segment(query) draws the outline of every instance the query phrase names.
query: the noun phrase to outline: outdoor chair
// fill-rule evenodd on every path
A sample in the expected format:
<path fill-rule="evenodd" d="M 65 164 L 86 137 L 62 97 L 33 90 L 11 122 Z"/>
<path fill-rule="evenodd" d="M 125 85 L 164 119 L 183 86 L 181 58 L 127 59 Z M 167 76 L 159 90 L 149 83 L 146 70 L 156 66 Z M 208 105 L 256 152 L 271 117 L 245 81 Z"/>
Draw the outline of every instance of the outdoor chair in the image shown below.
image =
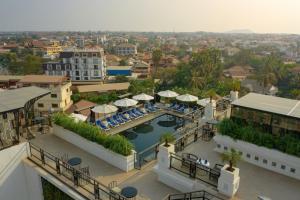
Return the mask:
<path fill-rule="evenodd" d="M 119 125 L 118 124 L 114 122 L 111 118 L 107 117 L 106 119 L 108 123 L 111 127 L 115 127 Z"/>
<path fill-rule="evenodd" d="M 136 108 L 136 110 L 144 115 L 147 115 L 148 113 L 144 111 L 139 108 Z"/>
<path fill-rule="evenodd" d="M 101 120 L 97 120 L 96 123 L 96 125 L 100 127 L 102 129 L 108 131 L 106 130 L 110 130 L 107 126 L 102 123 Z"/>
<path fill-rule="evenodd" d="M 135 107 L 134 109 L 133 107 L 132 112 L 138 116 L 143 116 L 145 114 L 138 112 L 140 111 L 137 111 Z"/>
<path fill-rule="evenodd" d="M 132 121 L 122 113 L 117 114 L 125 121 L 127 122 L 128 121 Z"/>
<path fill-rule="evenodd" d="M 114 121 L 115 121 L 120 124 L 124 124 L 125 122 L 117 117 L 118 116 L 114 115 L 112 117 Z"/>

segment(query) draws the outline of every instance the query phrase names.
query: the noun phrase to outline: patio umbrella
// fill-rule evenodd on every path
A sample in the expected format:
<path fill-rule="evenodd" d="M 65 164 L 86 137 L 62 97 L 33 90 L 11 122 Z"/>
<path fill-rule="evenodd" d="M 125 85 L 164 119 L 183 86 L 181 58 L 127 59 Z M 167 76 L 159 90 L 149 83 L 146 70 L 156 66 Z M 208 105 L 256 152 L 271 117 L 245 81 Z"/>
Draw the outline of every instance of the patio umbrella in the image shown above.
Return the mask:
<path fill-rule="evenodd" d="M 210 102 L 210 98 L 203 98 L 205 99 L 198 100 L 197 103 L 199 105 L 204 107 Z"/>
<path fill-rule="evenodd" d="M 138 103 L 137 101 L 132 99 L 124 98 L 125 99 L 118 100 L 114 102 L 114 106 L 115 105 L 119 107 L 128 107 L 136 105 Z"/>
<path fill-rule="evenodd" d="M 177 96 L 176 99 L 180 101 L 187 102 L 193 102 L 198 100 L 198 97 L 188 94 L 184 94 L 184 95 Z"/>
<path fill-rule="evenodd" d="M 87 116 L 81 114 L 73 113 L 72 112 L 71 117 L 74 118 L 75 122 L 84 121 L 86 121 L 87 117 Z"/>
<path fill-rule="evenodd" d="M 93 108 L 92 111 L 95 113 L 109 114 L 110 113 L 116 112 L 118 109 L 117 107 L 113 105 L 103 104 L 104 105 L 100 105 Z"/>
<path fill-rule="evenodd" d="M 133 96 L 133 99 L 138 100 L 147 101 L 152 100 L 155 98 L 151 96 L 144 93 L 141 94 Z"/>
<path fill-rule="evenodd" d="M 177 93 L 169 90 L 164 91 L 158 92 L 158 95 L 162 97 L 168 97 L 169 98 L 176 97 L 179 95 Z"/>

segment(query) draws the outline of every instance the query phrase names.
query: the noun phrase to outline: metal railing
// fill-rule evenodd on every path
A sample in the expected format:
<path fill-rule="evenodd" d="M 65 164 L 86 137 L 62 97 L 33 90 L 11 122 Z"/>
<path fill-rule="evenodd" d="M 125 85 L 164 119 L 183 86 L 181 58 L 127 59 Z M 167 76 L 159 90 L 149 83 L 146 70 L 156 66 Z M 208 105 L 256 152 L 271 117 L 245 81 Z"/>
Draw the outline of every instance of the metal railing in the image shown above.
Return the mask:
<path fill-rule="evenodd" d="M 197 179 L 215 188 L 217 188 L 218 184 L 218 180 L 220 176 L 220 172 L 218 169 L 214 168 L 207 167 L 196 162 L 191 160 L 185 159 L 175 154 L 171 154 L 170 159 L 170 167 L 171 171 L 173 169 L 193 179 Z"/>
<path fill-rule="evenodd" d="M 168 195 L 167 200 L 225 200 L 212 194 L 207 192 L 207 191 L 202 190 L 200 191 L 195 191 L 187 193 L 174 194 Z"/>
<path fill-rule="evenodd" d="M 102 199 L 117 200 L 126 200 L 127 198 L 113 191 L 106 186 L 102 184 L 87 174 L 71 166 L 57 157 L 30 143 L 29 144 L 29 149 L 30 151 L 28 159 L 47 171 L 66 184 L 72 189 L 79 194 L 84 197 L 88 199 L 98 200 Z M 72 183 L 73 185 L 68 184 Z"/>

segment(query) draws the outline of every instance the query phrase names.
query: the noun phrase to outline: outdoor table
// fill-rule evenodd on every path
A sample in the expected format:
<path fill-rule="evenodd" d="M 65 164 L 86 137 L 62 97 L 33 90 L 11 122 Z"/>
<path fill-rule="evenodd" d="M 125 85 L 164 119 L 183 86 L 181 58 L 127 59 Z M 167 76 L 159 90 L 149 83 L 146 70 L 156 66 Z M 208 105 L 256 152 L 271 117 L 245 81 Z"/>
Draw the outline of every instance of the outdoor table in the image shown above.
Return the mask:
<path fill-rule="evenodd" d="M 81 158 L 78 157 L 74 157 L 70 159 L 66 162 L 71 166 L 74 167 L 80 165 L 82 161 Z"/>
<path fill-rule="evenodd" d="M 127 186 L 129 187 L 124 187 L 121 191 L 121 195 L 122 195 L 127 198 L 132 198 L 136 197 L 138 192 L 136 188 L 135 187 Z"/>

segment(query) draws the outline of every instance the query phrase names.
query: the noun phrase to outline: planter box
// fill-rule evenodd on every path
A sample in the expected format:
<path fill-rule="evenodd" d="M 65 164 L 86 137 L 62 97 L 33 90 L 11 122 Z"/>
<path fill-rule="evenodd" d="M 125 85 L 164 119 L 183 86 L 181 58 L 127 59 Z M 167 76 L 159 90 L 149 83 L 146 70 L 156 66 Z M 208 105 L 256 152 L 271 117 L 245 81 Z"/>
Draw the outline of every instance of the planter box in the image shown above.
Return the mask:
<path fill-rule="evenodd" d="M 124 171 L 128 172 L 134 168 L 134 153 L 128 156 L 127 157 L 117 153 L 105 148 L 102 146 L 94 142 L 92 142 L 82 137 L 77 134 L 62 127 L 54 124 L 53 127 L 53 133 L 57 136 L 66 141 L 71 143 L 76 146 L 89 153 Z"/>
<path fill-rule="evenodd" d="M 213 138 L 217 144 L 215 151 L 221 153 L 225 151 L 229 151 L 232 148 L 242 153 L 242 160 L 263 168 L 300 180 L 300 158 L 280 152 L 281 151 L 265 148 L 267 147 L 262 147 L 246 142 L 239 140 L 234 140 L 227 136 L 222 135 L 218 135 Z"/>

